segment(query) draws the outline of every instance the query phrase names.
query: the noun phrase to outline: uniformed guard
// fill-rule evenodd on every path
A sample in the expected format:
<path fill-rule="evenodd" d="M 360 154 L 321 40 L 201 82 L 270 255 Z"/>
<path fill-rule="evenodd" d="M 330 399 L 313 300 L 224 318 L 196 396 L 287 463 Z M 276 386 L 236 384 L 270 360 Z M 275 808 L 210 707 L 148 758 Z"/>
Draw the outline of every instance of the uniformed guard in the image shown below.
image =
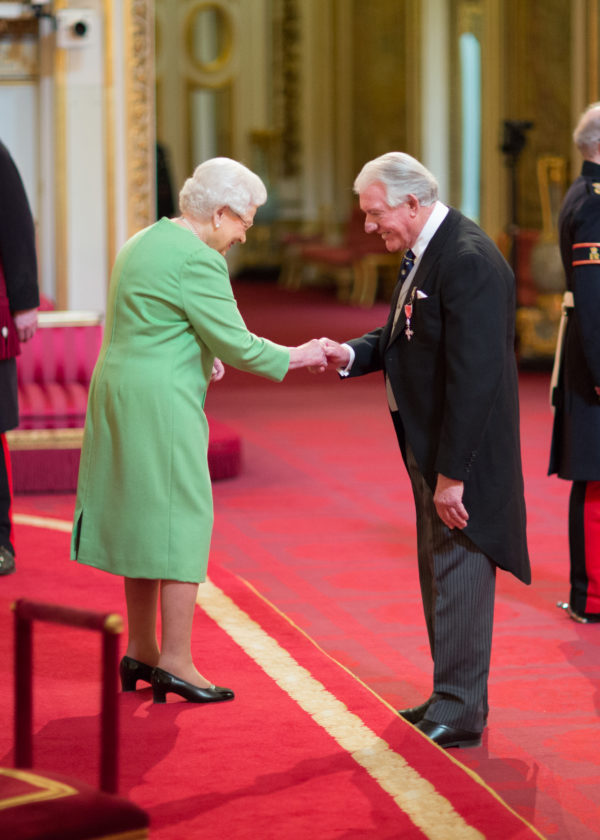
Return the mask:
<path fill-rule="evenodd" d="M 569 506 L 570 594 L 568 603 L 558 602 L 574 620 L 581 622 L 600 622 L 600 101 L 589 106 L 583 114 L 573 134 L 574 141 L 584 159 L 581 173 L 568 190 L 559 215 L 560 249 L 565 272 L 567 289 L 563 303 L 563 327 L 559 332 L 552 387 L 552 401 L 555 411 L 549 472 L 572 482 Z"/>

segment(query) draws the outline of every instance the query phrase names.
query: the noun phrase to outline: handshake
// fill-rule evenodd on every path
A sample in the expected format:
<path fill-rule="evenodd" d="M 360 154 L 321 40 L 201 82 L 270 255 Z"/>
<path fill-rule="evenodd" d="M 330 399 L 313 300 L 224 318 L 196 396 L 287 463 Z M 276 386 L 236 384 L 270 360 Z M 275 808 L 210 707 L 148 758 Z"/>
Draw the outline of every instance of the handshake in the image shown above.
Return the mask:
<path fill-rule="evenodd" d="M 348 349 L 342 345 L 328 338 L 322 338 L 309 341 L 297 347 L 290 348 L 290 361 L 289 370 L 306 367 L 313 373 L 323 373 L 330 364 L 335 369 L 346 367 L 351 358 Z"/>
<path fill-rule="evenodd" d="M 327 338 L 320 339 L 313 339 L 299 346 L 288 348 L 290 353 L 290 361 L 288 370 L 303 368 L 308 368 L 311 373 L 323 373 L 331 363 L 334 369 L 346 367 L 351 359 L 347 348 L 338 343 Z M 210 382 L 216 382 L 222 379 L 225 373 L 225 367 L 220 359 L 214 358 Z"/>

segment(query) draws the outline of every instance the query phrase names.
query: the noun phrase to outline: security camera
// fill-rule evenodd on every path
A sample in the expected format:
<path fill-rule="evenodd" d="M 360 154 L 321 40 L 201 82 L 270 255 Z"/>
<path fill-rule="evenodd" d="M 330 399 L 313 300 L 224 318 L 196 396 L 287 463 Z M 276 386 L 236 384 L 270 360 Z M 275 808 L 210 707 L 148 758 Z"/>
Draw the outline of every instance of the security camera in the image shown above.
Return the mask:
<path fill-rule="evenodd" d="M 88 23 L 84 20 L 78 20 L 72 24 L 71 28 L 73 36 L 79 38 L 84 38 L 88 31 Z"/>
<path fill-rule="evenodd" d="M 97 14 L 94 10 L 82 9 L 64 9 L 58 11 L 56 17 L 57 47 L 62 48 L 73 48 L 87 46 L 94 40 L 97 26 Z"/>

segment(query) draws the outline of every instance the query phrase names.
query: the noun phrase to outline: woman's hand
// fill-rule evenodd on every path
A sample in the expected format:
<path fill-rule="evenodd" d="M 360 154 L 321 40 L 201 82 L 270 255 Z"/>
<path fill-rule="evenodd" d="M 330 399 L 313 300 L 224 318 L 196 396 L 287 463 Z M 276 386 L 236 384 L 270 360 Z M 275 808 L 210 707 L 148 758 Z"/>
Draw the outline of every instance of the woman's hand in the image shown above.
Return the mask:
<path fill-rule="evenodd" d="M 218 381 L 222 379 L 225 373 L 225 368 L 221 360 L 215 357 L 211 374 L 210 382 L 214 382 Z"/>
<path fill-rule="evenodd" d="M 297 347 L 290 348 L 290 359 L 289 370 L 305 367 L 315 368 L 316 371 L 321 372 L 327 368 L 327 358 L 324 350 L 320 343 L 316 338 Z"/>

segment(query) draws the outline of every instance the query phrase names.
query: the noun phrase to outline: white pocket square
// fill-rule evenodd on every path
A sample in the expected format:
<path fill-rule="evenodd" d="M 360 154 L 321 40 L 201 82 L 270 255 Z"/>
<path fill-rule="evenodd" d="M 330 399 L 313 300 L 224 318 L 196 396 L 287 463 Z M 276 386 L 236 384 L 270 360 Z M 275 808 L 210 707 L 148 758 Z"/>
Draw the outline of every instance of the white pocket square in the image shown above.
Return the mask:
<path fill-rule="evenodd" d="M 418 299 L 424 299 L 428 297 L 428 295 L 422 291 L 418 289 L 416 295 Z"/>

